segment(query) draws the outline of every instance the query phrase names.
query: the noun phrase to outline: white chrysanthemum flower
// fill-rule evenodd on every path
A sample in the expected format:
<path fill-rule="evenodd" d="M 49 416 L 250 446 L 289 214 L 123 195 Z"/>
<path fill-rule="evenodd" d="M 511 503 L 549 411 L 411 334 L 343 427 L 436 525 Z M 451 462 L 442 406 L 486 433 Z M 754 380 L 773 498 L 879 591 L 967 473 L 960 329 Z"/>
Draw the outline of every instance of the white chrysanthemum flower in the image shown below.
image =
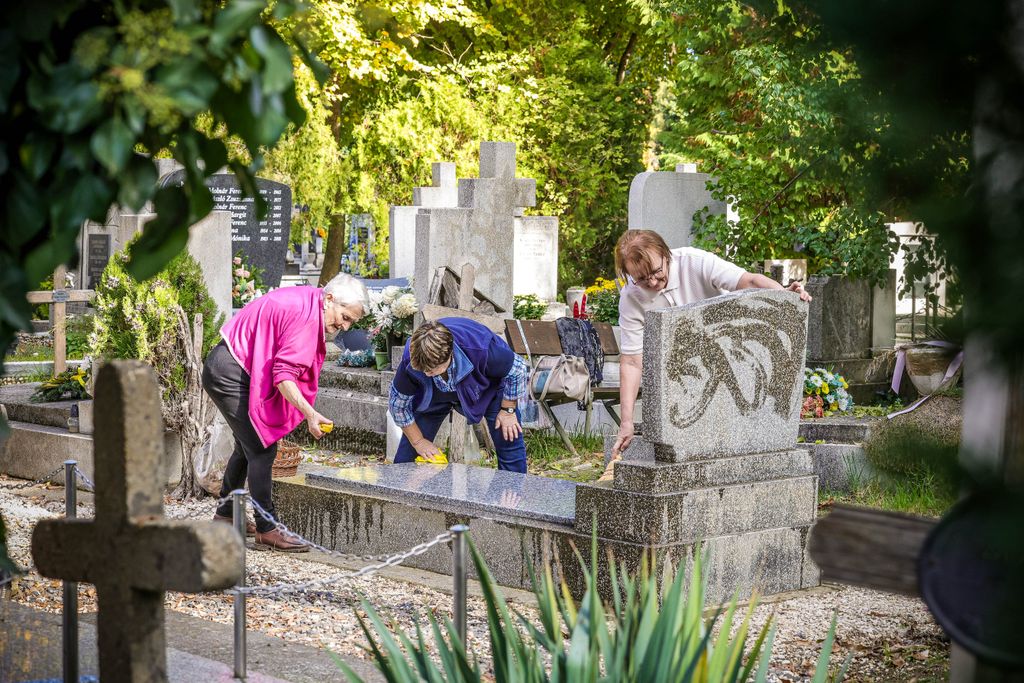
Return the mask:
<path fill-rule="evenodd" d="M 401 294 L 401 289 L 397 286 L 389 286 L 382 289 L 381 297 L 383 302 L 389 304 L 393 303 Z"/>
<path fill-rule="evenodd" d="M 417 310 L 417 304 L 414 295 L 410 293 L 406 293 L 399 297 L 392 306 L 392 313 L 397 318 L 406 318 L 415 314 Z"/>

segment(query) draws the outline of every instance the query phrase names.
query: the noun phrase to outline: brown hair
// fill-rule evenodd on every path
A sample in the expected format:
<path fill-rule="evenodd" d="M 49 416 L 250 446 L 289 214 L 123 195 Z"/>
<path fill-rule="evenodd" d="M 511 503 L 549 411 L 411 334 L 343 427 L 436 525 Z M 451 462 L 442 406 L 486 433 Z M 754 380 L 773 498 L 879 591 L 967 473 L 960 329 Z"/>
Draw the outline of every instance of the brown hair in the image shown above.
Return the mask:
<path fill-rule="evenodd" d="M 433 369 L 449 360 L 452 354 L 453 344 L 453 338 L 450 330 L 440 322 L 431 321 L 424 323 L 412 333 L 410 341 L 410 362 L 413 369 L 423 372 Z"/>
<path fill-rule="evenodd" d="M 671 252 L 668 246 L 660 234 L 651 230 L 631 229 L 624 232 L 617 241 L 614 253 L 615 268 L 618 277 L 625 279 L 631 270 L 638 275 L 649 275 L 652 271 L 657 270 L 657 266 L 650 259 L 649 250 L 653 249 L 661 258 L 671 259 Z"/>

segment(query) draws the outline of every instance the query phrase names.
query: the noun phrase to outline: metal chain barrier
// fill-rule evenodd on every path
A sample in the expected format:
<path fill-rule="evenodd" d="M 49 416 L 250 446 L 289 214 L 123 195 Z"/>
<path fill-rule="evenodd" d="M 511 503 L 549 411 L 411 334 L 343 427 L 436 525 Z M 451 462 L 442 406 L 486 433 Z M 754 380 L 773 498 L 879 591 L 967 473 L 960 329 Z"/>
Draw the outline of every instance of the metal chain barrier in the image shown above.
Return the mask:
<path fill-rule="evenodd" d="M 465 645 L 466 621 L 466 560 L 465 533 L 469 528 L 459 524 L 431 539 L 402 552 L 390 555 L 359 555 L 332 550 L 314 542 L 289 529 L 254 500 L 248 491 L 238 490 L 214 501 L 216 509 L 228 502 L 233 503 L 236 530 L 244 536 L 245 499 L 249 499 L 256 515 L 269 522 L 287 538 L 302 543 L 326 555 L 350 559 L 355 558 L 375 562 L 356 570 L 345 572 L 332 577 L 291 584 L 283 583 L 267 586 L 246 587 L 244 577 L 246 563 L 243 554 L 243 578 L 238 585 L 223 592 L 235 597 L 235 674 L 244 679 L 246 654 L 245 633 L 245 600 L 248 595 L 268 597 L 318 590 L 343 582 L 371 576 L 384 569 L 400 565 L 410 558 L 422 555 L 439 545 L 453 542 L 454 613 L 457 632 Z M 77 485 L 80 479 L 86 490 L 95 493 L 97 485 L 70 459 L 45 476 L 33 481 L 17 484 L 0 484 L 0 490 L 22 490 L 48 482 L 64 471 L 65 503 L 65 514 L 69 519 L 77 516 Z M 78 587 L 76 583 L 65 581 L 63 594 L 63 661 L 65 674 L 73 674 L 72 680 L 76 680 L 78 668 L 77 635 L 77 619 Z M 0 576 L 0 588 L 12 581 L 15 576 Z"/>
<path fill-rule="evenodd" d="M 95 493 L 96 489 L 96 485 L 76 464 L 74 468 L 78 476 L 83 482 L 86 486 L 86 489 L 90 492 Z"/>
<path fill-rule="evenodd" d="M 30 488 L 45 483 L 50 483 L 50 479 L 63 472 L 66 467 L 62 464 L 51 472 L 38 479 L 32 481 L 16 484 L 0 483 L 0 489 L 7 490 L 20 490 Z"/>
<path fill-rule="evenodd" d="M 288 539 L 302 543 L 319 552 L 344 559 L 359 559 L 371 562 L 387 561 L 392 555 L 386 554 L 374 555 L 350 553 L 329 549 L 301 536 L 276 519 L 254 500 L 247 492 L 247 494 L 256 514 L 269 522 Z"/>
<path fill-rule="evenodd" d="M 449 542 L 455 538 L 455 534 L 450 531 L 445 531 L 430 540 L 413 547 L 403 552 L 391 556 L 382 562 L 366 566 L 358 570 L 347 572 L 328 578 L 293 584 L 280 583 L 272 586 L 250 587 L 237 587 L 224 591 L 233 594 L 242 594 L 268 597 L 285 594 L 303 592 L 319 589 L 337 583 L 372 575 L 383 569 L 399 565 L 409 558 L 424 554 L 432 548 L 440 544 Z"/>

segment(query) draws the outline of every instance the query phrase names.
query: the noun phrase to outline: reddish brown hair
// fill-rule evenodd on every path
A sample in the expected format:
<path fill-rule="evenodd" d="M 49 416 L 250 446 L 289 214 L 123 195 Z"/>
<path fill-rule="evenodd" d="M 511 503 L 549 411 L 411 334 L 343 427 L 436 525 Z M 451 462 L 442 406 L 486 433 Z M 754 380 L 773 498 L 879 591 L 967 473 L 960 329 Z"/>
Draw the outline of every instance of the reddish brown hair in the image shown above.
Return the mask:
<path fill-rule="evenodd" d="M 651 261 L 649 250 L 653 250 L 662 258 L 671 259 L 671 252 L 668 246 L 660 234 L 651 230 L 629 229 L 622 234 L 616 244 L 614 254 L 615 268 L 618 277 L 625 279 L 631 270 L 639 276 L 646 276 L 657 269 L 658 265 Z"/>

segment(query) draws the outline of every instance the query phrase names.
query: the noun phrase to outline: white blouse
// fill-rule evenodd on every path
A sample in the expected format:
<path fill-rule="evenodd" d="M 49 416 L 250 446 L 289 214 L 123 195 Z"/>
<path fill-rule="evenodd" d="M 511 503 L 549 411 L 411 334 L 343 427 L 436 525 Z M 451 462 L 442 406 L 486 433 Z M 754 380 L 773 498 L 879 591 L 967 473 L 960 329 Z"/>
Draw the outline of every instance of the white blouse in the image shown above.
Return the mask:
<path fill-rule="evenodd" d="M 620 354 L 641 354 L 643 350 L 644 318 L 645 311 L 684 305 L 734 291 L 745 270 L 709 252 L 691 247 L 672 249 L 668 267 L 667 287 L 656 293 L 642 289 L 631 280 L 621 291 L 619 303 L 619 323 L 621 327 Z"/>

